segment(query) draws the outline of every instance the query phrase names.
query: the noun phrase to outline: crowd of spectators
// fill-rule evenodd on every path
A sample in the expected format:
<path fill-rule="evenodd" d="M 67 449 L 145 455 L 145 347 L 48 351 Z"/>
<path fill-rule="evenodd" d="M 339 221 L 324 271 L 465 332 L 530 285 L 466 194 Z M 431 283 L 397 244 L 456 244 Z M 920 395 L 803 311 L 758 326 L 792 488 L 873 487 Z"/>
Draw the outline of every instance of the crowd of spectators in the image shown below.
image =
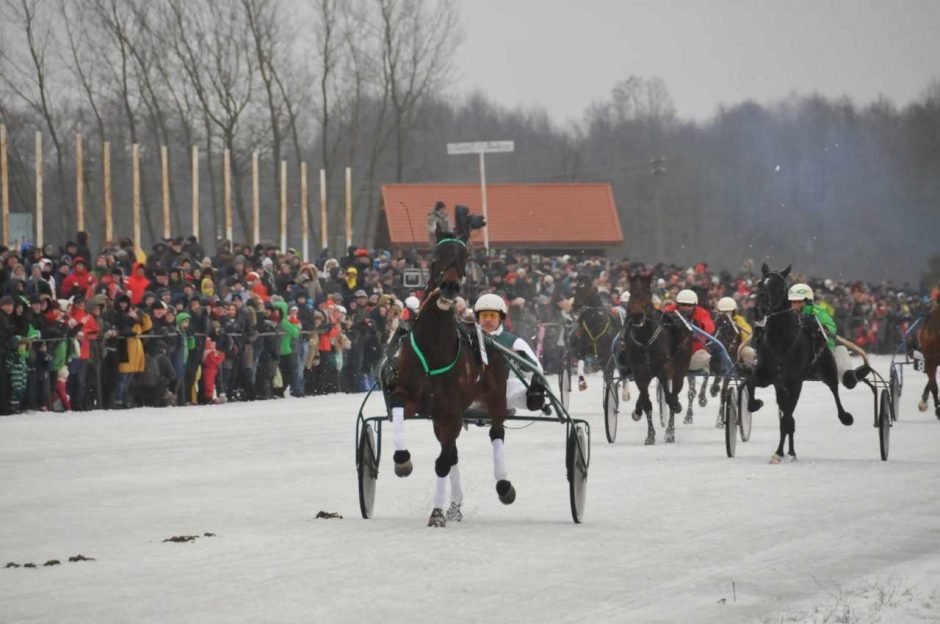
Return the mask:
<path fill-rule="evenodd" d="M 427 269 L 427 259 L 412 249 L 396 257 L 387 251 L 350 247 L 340 259 L 325 253 L 307 263 L 293 249 L 281 250 L 273 244 L 231 245 L 224 240 L 210 257 L 194 237 L 161 240 L 145 255 L 124 238 L 93 254 L 84 233 L 62 246 L 0 248 L 0 415 L 29 410 L 88 410 L 268 399 L 277 397 L 364 391 L 373 384 L 375 368 L 403 320 L 416 313 L 422 290 L 404 285 L 406 271 Z M 470 264 L 461 313 L 470 317 L 473 298 L 484 292 L 498 292 L 508 302 L 507 328 L 535 344 L 541 340 L 540 326 L 570 324 L 574 287 L 590 283 L 610 306 L 626 300 L 627 274 L 639 264 L 591 255 L 543 255 L 477 251 Z M 841 333 L 871 352 L 892 352 L 908 324 L 927 309 L 928 295 L 894 283 L 871 284 L 793 275 L 813 286 L 819 299 L 831 308 Z M 683 287 L 697 290 L 701 303 L 712 308 L 722 295 L 734 296 L 744 314 L 752 317 L 754 272 L 749 262 L 736 273 L 712 271 L 705 263 L 690 267 L 656 264 L 656 300 L 666 303 Z"/>

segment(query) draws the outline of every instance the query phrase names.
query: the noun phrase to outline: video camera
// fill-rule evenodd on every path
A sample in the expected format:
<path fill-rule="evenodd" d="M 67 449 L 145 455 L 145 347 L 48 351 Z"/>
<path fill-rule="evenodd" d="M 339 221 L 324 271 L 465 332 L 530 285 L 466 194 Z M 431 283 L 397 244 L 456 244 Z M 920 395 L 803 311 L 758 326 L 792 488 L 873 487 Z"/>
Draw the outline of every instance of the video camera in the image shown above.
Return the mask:
<path fill-rule="evenodd" d="M 481 229 L 486 226 L 486 219 L 481 215 L 472 215 L 466 206 L 455 205 L 455 219 L 457 231 L 469 232 L 473 230 Z"/>

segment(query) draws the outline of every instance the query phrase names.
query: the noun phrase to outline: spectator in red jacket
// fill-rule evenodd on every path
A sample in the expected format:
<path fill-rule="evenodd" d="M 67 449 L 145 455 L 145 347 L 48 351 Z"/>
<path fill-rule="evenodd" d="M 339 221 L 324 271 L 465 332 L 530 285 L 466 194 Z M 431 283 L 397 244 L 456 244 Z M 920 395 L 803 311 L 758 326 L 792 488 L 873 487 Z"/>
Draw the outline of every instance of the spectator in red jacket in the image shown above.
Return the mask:
<path fill-rule="evenodd" d="M 60 298 L 68 298 L 80 294 L 85 297 L 93 296 L 93 290 L 96 282 L 93 275 L 86 270 L 85 261 L 82 257 L 75 257 L 72 262 L 72 270 L 64 280 L 59 293 Z"/>
<path fill-rule="evenodd" d="M 135 262 L 132 269 L 132 275 L 127 281 L 127 293 L 133 306 L 141 305 L 140 304 L 151 283 L 146 274 L 146 268 L 144 264 L 139 262 Z"/>
<path fill-rule="evenodd" d="M 708 311 L 698 305 L 698 298 L 696 293 L 688 288 L 677 293 L 675 304 L 668 304 L 665 309 L 666 312 L 678 311 L 688 321 L 709 334 L 714 334 L 715 328 L 712 318 Z M 695 333 L 693 338 L 692 351 L 692 356 L 689 367 L 689 371 L 704 371 L 708 369 L 710 360 L 710 355 L 706 347 L 704 338 Z"/>

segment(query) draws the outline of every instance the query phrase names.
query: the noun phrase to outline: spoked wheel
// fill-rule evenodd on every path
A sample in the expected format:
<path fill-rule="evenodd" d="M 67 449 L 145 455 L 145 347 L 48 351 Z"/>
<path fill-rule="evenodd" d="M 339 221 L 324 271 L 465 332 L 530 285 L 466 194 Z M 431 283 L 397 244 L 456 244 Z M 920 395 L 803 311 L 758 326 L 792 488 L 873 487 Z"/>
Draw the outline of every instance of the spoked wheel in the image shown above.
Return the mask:
<path fill-rule="evenodd" d="M 619 383 L 612 380 L 606 380 L 605 385 L 603 404 L 605 419 L 605 431 L 608 443 L 614 443 L 617 435 L 619 410 Z"/>
<path fill-rule="evenodd" d="M 559 400 L 567 411 L 569 407 L 571 388 L 571 373 L 569 364 L 565 363 L 558 374 L 559 382 Z"/>
<path fill-rule="evenodd" d="M 375 434 L 370 424 L 366 424 L 361 432 L 358 448 L 359 461 L 357 467 L 360 510 L 363 518 L 368 520 L 373 515 L 376 484 L 378 473 L 378 467 L 376 459 L 376 447 Z"/>
<path fill-rule="evenodd" d="M 657 385 L 656 394 L 657 404 L 660 416 L 661 425 L 664 429 L 667 427 L 669 418 L 667 412 L 668 407 L 665 400 L 665 392 L 661 382 L 657 381 Z"/>
<path fill-rule="evenodd" d="M 738 434 L 738 399 L 737 394 L 728 388 L 723 394 L 721 405 L 723 413 L 725 425 L 725 443 L 727 456 L 732 459 L 735 455 L 737 438 Z"/>
<path fill-rule="evenodd" d="M 746 442 L 750 440 L 752 425 L 752 413 L 748 410 L 749 398 L 749 393 L 745 384 L 740 384 L 737 395 L 737 409 L 741 441 Z"/>
<path fill-rule="evenodd" d="M 890 387 L 892 408 L 891 419 L 896 422 L 899 416 L 899 403 L 901 394 L 902 384 L 898 367 L 892 366 L 890 373 Z"/>
<path fill-rule="evenodd" d="M 889 453 L 889 447 L 891 424 L 891 415 L 892 405 L 889 390 L 882 390 L 878 419 L 879 431 L 880 457 L 883 461 L 887 461 Z"/>
<path fill-rule="evenodd" d="M 566 457 L 567 475 L 569 486 L 570 504 L 573 521 L 578 524 L 583 521 L 586 499 L 588 468 L 590 460 L 590 439 L 583 425 L 577 424 L 572 427 L 568 436 Z"/>

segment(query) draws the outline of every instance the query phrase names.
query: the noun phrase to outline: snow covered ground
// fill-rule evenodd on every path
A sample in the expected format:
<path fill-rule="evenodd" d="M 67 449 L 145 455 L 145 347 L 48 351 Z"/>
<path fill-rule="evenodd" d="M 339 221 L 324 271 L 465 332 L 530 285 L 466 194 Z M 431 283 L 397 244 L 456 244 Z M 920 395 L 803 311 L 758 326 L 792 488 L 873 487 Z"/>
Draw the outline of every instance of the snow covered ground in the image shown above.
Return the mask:
<path fill-rule="evenodd" d="M 542 422 L 507 434 L 506 459 L 519 496 L 513 506 L 502 506 L 495 495 L 487 430 L 473 427 L 461 436 L 460 458 L 466 496 L 464 522 L 439 530 L 424 527 L 431 505 L 436 444 L 428 422 L 410 423 L 407 431 L 416 469 L 409 479 L 396 479 L 391 469 L 390 435 L 385 441 L 374 520 L 360 520 L 354 460 L 355 416 L 362 396 L 336 396 L 195 408 L 71 414 L 30 414 L 0 419 L 0 564 L 35 562 L 39 568 L 0 568 L 0 622 L 430 622 L 940 622 L 940 421 L 915 409 L 924 376 L 908 370 L 900 420 L 892 431 L 891 461 L 880 462 L 868 388 L 842 393 L 857 422 L 850 429 L 839 424 L 829 393 L 821 384 L 807 384 L 797 411 L 796 464 L 768 465 L 778 435 L 772 391 L 758 393 L 768 404 L 755 418 L 752 439 L 731 460 L 725 457 L 722 431 L 714 428 L 717 403 L 697 409 L 695 425 L 678 425 L 676 445 L 642 446 L 646 426 L 622 416 L 618 441 L 610 446 L 604 438 L 599 379 L 572 398 L 572 413 L 593 423 L 593 446 L 585 524 L 571 523 L 565 474 L 563 426 Z M 164 543 L 177 535 L 202 535 L 192 543 Z M 343 514 L 343 519 L 315 520 L 320 510 Z M 68 563 L 77 553 L 96 561 Z M 877 367 L 886 373 L 888 359 L 877 358 Z M 370 412 L 381 413 L 379 396 Z"/>

